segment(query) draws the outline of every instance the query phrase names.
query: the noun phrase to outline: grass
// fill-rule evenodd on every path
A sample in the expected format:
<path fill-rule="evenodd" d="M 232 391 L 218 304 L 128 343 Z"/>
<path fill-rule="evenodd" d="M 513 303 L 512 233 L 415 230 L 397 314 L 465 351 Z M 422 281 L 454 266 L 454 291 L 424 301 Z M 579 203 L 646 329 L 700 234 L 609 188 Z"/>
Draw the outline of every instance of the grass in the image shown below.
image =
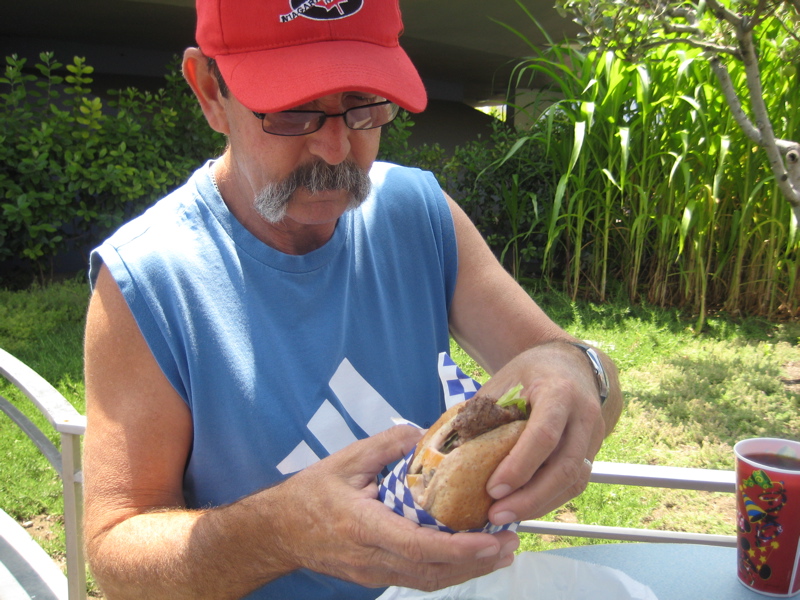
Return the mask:
<path fill-rule="evenodd" d="M 0 346 L 27 364 L 58 389 L 80 412 L 84 413 L 84 394 L 82 356 L 83 325 L 89 293 L 87 280 L 80 278 L 45 287 L 36 286 L 24 291 L 0 290 Z M 63 565 L 65 558 L 65 542 L 62 516 L 63 508 L 60 478 L 30 440 L 4 415 L 0 412 L 0 508 L 19 521 L 31 524 L 30 531 L 53 557 Z M 59 439 L 48 423 L 23 395 L 4 379 L 0 377 L 0 394 L 10 400 L 58 446 Z"/>
<path fill-rule="evenodd" d="M 773 323 L 762 319 L 731 319 L 723 315 L 710 315 L 701 335 L 693 331 L 694 318 L 679 311 L 658 309 L 645 305 L 629 306 L 623 294 L 603 305 L 572 301 L 562 294 L 544 291 L 533 293 L 540 305 L 563 327 L 571 333 L 600 345 L 619 364 L 626 408 L 616 430 L 605 443 L 597 459 L 607 461 L 733 469 L 732 445 L 741 438 L 764 435 L 800 439 L 800 343 L 800 322 Z M 80 278 L 18 292 L 0 291 L 0 346 L 35 368 L 83 413 L 82 340 L 88 289 L 84 279 Z M 586 492 L 546 518 L 607 525 L 689 530 L 729 534 L 734 532 L 733 499 L 724 495 L 591 484 Z M 55 558 L 63 556 L 63 529 L 60 525 L 61 502 L 58 478 L 28 439 L 0 414 L 0 507 L 20 521 L 44 522 L 51 538 L 42 543 Z M 536 550 L 598 541 L 523 534 L 522 550 Z M 465 372 L 482 382 L 487 375 L 454 344 L 450 352 Z M 0 382 L 0 392 L 40 424 L 44 424 L 6 381 Z"/>

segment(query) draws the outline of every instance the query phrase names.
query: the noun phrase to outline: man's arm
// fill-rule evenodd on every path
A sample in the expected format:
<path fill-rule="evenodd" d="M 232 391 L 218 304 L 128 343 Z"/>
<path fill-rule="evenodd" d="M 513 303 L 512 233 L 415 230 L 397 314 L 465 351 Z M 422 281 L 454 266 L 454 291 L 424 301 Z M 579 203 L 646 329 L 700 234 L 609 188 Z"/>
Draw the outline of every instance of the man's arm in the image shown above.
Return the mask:
<path fill-rule="evenodd" d="M 501 266 L 463 210 L 448 196 L 455 225 L 459 259 L 459 273 L 451 308 L 450 327 L 455 340 L 493 376 L 483 390 L 497 396 L 521 382 L 532 406 L 532 415 L 519 442 L 490 478 L 487 489 L 498 500 L 490 510 L 491 521 L 497 524 L 542 516 L 584 490 L 590 472 L 583 459 L 592 459 L 618 420 L 623 404 L 615 365 L 606 355 L 598 351 L 609 378 L 609 395 L 601 409 L 596 380 L 585 352 L 569 343 L 578 341 L 555 324 Z"/>
<path fill-rule="evenodd" d="M 212 541 L 214 517 L 209 511 L 184 511 L 182 477 L 192 439 L 192 424 L 188 408 L 159 369 L 110 273 L 102 267 L 88 313 L 85 348 L 87 411 L 88 424 L 85 440 L 86 545 L 93 572 L 104 591 L 111 597 L 157 597 L 162 586 L 173 584 L 191 597 L 196 585 L 213 585 L 214 575 L 238 554 L 236 547 L 225 547 L 236 542 L 240 529 L 234 528 L 221 539 Z M 210 549 L 216 545 L 219 562 L 204 560 L 196 536 L 202 531 Z M 230 588 L 233 597 L 247 591 L 257 576 L 246 571 L 252 562 L 241 565 L 243 589 Z"/>
<path fill-rule="evenodd" d="M 203 510 L 187 510 L 182 493 L 182 478 L 192 439 L 192 424 L 188 408 L 163 375 L 140 332 L 113 278 L 102 268 L 89 308 L 86 336 L 86 380 L 88 425 L 85 440 L 86 545 L 92 570 L 108 598 L 237 598 L 274 579 L 301 567 L 371 586 L 398 585 L 428 589 L 451 585 L 510 564 L 517 541 L 513 534 L 447 534 L 419 527 L 377 501 L 376 476 L 384 466 L 407 454 L 421 435 L 412 427 L 398 427 L 354 444 L 274 486 L 225 506 Z"/>

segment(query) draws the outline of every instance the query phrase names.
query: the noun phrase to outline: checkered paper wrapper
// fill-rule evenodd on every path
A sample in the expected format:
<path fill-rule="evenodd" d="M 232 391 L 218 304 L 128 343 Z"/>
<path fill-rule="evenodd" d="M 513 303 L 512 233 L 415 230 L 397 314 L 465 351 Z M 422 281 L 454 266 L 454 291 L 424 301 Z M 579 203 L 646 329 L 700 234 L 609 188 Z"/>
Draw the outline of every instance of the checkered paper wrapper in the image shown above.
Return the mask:
<path fill-rule="evenodd" d="M 434 528 L 445 532 L 454 533 L 456 532 L 436 519 L 419 506 L 414 500 L 410 490 L 406 485 L 406 474 L 414 453 L 414 449 L 405 456 L 381 482 L 379 486 L 379 499 L 396 513 L 426 527 Z M 472 397 L 480 388 L 480 384 L 465 374 L 461 370 L 447 353 L 440 353 L 438 363 L 438 370 L 445 397 L 445 403 L 447 408 Z M 498 526 L 488 523 L 483 528 L 470 531 L 493 533 L 505 530 L 516 530 L 518 523 L 514 523 Z M 413 422 L 406 423 L 416 426 Z"/>

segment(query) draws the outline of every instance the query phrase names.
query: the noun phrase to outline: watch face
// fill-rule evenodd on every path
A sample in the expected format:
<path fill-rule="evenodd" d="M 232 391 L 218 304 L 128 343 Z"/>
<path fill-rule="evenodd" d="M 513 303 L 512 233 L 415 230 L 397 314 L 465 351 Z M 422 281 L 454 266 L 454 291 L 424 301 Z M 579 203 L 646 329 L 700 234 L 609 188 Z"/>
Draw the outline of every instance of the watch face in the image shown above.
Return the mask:
<path fill-rule="evenodd" d="M 599 356 L 594 349 L 586 345 L 576 343 L 574 345 L 582 349 L 591 363 L 596 376 L 599 392 L 601 405 L 604 403 L 608 396 L 609 390 L 608 378 Z"/>
<path fill-rule="evenodd" d="M 608 386 L 608 378 L 599 356 L 595 350 L 591 348 L 588 349 L 587 355 L 595 366 L 595 370 L 597 375 L 600 392 L 601 404 L 606 400 L 609 391 Z"/>

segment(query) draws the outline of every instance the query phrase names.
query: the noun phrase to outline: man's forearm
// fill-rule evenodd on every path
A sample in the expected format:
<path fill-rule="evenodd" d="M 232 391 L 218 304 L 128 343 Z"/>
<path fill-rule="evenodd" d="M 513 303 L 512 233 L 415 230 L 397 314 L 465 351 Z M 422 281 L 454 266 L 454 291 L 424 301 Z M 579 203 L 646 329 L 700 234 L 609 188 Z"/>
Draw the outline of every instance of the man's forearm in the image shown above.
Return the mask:
<path fill-rule="evenodd" d="M 191 510 L 177 509 L 139 514 L 120 522 L 106 532 L 86 541 L 93 572 L 101 588 L 110 600 L 130 598 L 166 599 L 239 598 L 274 579 L 294 570 L 286 554 L 281 551 L 286 545 L 276 524 L 280 519 L 265 517 L 279 492 L 279 487 L 250 496 L 230 505 L 207 510 Z M 273 525 L 265 528 L 265 522 Z"/>

